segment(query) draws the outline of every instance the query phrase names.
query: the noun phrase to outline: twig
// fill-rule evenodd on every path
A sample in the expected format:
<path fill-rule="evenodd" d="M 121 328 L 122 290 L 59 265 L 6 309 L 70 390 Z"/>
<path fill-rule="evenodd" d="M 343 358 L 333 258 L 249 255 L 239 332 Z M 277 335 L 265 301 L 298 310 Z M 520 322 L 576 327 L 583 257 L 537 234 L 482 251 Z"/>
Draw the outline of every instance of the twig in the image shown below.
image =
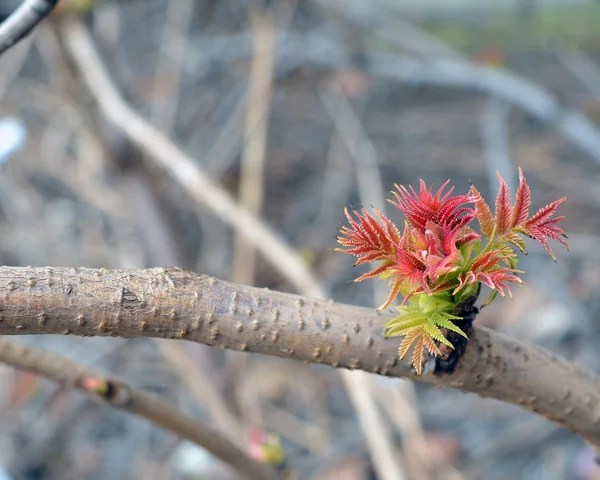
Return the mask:
<path fill-rule="evenodd" d="M 40 22 L 50 14 L 57 4 L 59 0 L 25 0 L 5 21 L 0 24 L 0 55 L 28 35 Z"/>
<path fill-rule="evenodd" d="M 389 426 L 384 423 L 384 420 L 373 397 L 373 390 L 369 381 L 368 374 L 364 372 L 359 372 L 354 381 L 357 388 L 349 388 L 348 391 L 354 404 L 361 405 L 361 413 L 359 420 L 368 442 L 370 453 L 372 458 L 373 466 L 379 477 L 385 480 L 404 480 L 406 476 L 400 463 L 394 454 L 393 441 Z M 347 381 L 346 377 L 342 378 Z"/>
<path fill-rule="evenodd" d="M 35 373 L 61 384 L 76 387 L 102 400 L 112 406 L 143 417 L 182 438 L 191 441 L 204 448 L 213 455 L 234 468 L 242 477 L 256 480 L 277 479 L 278 475 L 268 467 L 253 460 L 231 442 L 196 419 L 184 414 L 167 402 L 135 389 L 120 381 L 106 378 L 79 365 L 52 353 L 30 348 L 7 339 L 0 338 L 0 361 Z"/>
<path fill-rule="evenodd" d="M 464 353 L 452 375 L 429 372 L 416 376 L 408 358 L 398 362 L 396 340 L 384 337 L 383 325 L 393 318 L 393 313 L 381 313 L 368 309 L 235 284 L 177 269 L 120 270 L 59 268 L 0 267 L 0 294 L 3 298 L 0 335 L 63 334 L 134 337 L 179 338 L 232 350 L 253 352 L 349 369 L 362 370 L 387 376 L 404 377 L 438 386 L 454 388 L 518 405 L 556 422 L 581 435 L 592 444 L 600 446 L 600 378 L 589 369 L 574 364 L 534 346 L 529 346 L 503 334 L 475 325 Z"/>
<path fill-rule="evenodd" d="M 373 144 L 362 125 L 359 118 L 342 89 L 338 89 L 335 95 L 322 91 L 320 96 L 335 124 L 337 132 L 343 138 L 356 166 L 356 173 L 361 203 L 374 205 L 385 215 L 385 203 L 384 190 L 378 166 L 377 153 Z M 392 419 L 396 420 L 398 416 L 395 412 L 402 411 L 401 418 L 410 420 L 409 424 L 396 421 L 399 428 L 408 457 L 412 459 L 414 451 L 414 460 L 411 473 L 414 478 L 430 478 L 431 475 L 425 475 L 426 470 L 432 474 L 436 465 L 431 461 L 430 452 L 426 445 L 416 405 L 416 393 L 412 383 L 406 382 L 390 391 L 376 390 L 378 400 L 385 406 Z M 378 305 L 384 302 L 387 297 L 387 289 L 385 283 L 375 285 L 375 299 Z M 460 476 L 447 465 L 438 465 L 439 470 L 443 470 L 448 477 L 459 478 Z M 395 399 L 401 406 L 401 410 L 393 411 L 394 406 L 389 405 Z M 389 454 L 397 457 L 396 453 L 390 450 Z"/>
<path fill-rule="evenodd" d="M 361 201 L 366 204 L 373 204 L 384 212 L 385 204 L 382 184 L 379 173 L 377 155 L 372 143 L 364 133 L 362 126 L 340 87 L 336 95 L 324 91 L 320 91 L 320 98 L 327 109 L 335 124 L 337 132 L 344 141 L 348 150 L 355 161 Z M 372 394 L 373 390 L 370 384 L 370 379 L 366 374 L 362 374 L 357 378 L 362 388 L 358 388 L 354 393 L 355 401 L 363 404 L 364 411 L 368 413 L 368 417 L 364 415 L 361 419 L 365 424 L 365 432 L 373 437 L 369 441 L 377 447 L 373 450 L 378 453 L 373 459 L 375 468 L 382 479 L 399 480 L 406 478 L 393 446 L 393 442 L 389 426 L 385 423 Z M 384 301 L 387 295 L 385 293 L 381 301 L 382 290 L 375 287 L 375 302 Z"/>
<path fill-rule="evenodd" d="M 246 114 L 245 137 L 245 147 L 242 154 L 241 167 L 240 202 L 253 214 L 259 218 L 264 194 L 264 177 L 263 173 L 265 161 L 269 111 L 273 78 L 275 38 L 273 19 L 268 12 L 258 12 L 250 7 L 250 17 L 253 31 L 254 55 L 251 68 L 251 73 Z M 239 283 L 248 284 L 254 284 L 255 262 L 255 256 L 254 245 L 246 239 L 242 233 L 238 231 L 234 251 L 233 274 L 232 278 Z"/>
<path fill-rule="evenodd" d="M 33 43 L 32 41 L 24 41 L 10 52 L 2 56 L 0 63 L 2 73 L 0 77 L 0 102 L 4 103 L 6 95 L 20 71 L 27 58 Z"/>
<path fill-rule="evenodd" d="M 516 188 L 515 183 L 517 179 L 514 169 L 510 149 L 509 135 L 507 128 L 508 107 L 505 102 L 497 98 L 493 97 L 488 100 L 480 122 L 480 127 L 486 168 L 491 191 L 494 191 L 498 182 L 496 172 L 498 171 L 512 188 Z"/>
<path fill-rule="evenodd" d="M 593 62 L 591 58 L 579 49 L 572 47 L 568 49 L 560 47 L 557 50 L 557 57 L 561 64 L 575 76 L 590 92 L 597 101 L 600 101 L 600 68 Z"/>
<path fill-rule="evenodd" d="M 245 89 L 240 96 L 241 97 L 224 123 L 208 121 L 212 127 L 215 123 L 219 129 L 213 133 L 215 138 L 203 155 L 204 159 L 203 165 L 209 175 L 214 179 L 220 179 L 231 166 L 238 155 L 240 150 L 240 145 L 243 137 L 244 123 L 247 106 L 247 98 L 248 94 Z M 227 95 L 233 95 L 230 91 Z"/>
<path fill-rule="evenodd" d="M 384 190 L 381 179 L 377 153 L 373 144 L 366 134 L 357 115 L 353 110 L 346 95 L 340 87 L 336 93 L 320 90 L 319 95 L 322 102 L 334 122 L 336 130 L 344 142 L 356 166 L 356 173 L 361 202 L 366 205 L 372 205 L 384 213 L 386 204 Z"/>
<path fill-rule="evenodd" d="M 177 110 L 177 106 L 179 102 L 179 87 L 180 77 L 185 61 L 186 50 L 189 42 L 189 32 L 193 16 L 194 2 L 190 0 L 179 0 L 168 3 L 163 35 L 161 41 L 154 80 L 153 96 L 154 96 L 151 114 L 152 123 L 168 135 L 170 134 Z M 167 81 L 166 92 L 162 91 L 165 87 L 160 85 Z"/>
<path fill-rule="evenodd" d="M 164 357 L 173 367 L 190 391 L 202 405 L 205 405 L 211 416 L 215 424 L 219 426 L 231 441 L 240 447 L 244 446 L 246 443 L 241 425 L 225 403 L 224 399 L 210 382 L 205 372 L 192 360 L 187 352 L 179 346 L 165 343 L 161 341 L 157 341 L 157 346 Z"/>

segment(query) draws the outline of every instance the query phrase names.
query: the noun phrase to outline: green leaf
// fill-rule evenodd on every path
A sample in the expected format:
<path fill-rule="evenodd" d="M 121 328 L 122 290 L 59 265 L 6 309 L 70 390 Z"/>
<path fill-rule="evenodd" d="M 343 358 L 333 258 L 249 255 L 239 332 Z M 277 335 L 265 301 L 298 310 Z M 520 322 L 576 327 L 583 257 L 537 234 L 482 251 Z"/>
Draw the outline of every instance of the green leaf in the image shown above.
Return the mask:
<path fill-rule="evenodd" d="M 496 290 L 492 290 L 491 294 L 490 295 L 482 305 L 481 308 L 483 308 L 487 306 L 492 303 L 497 296 L 499 292 Z"/>
<path fill-rule="evenodd" d="M 454 305 L 459 304 L 464 300 L 470 297 L 476 296 L 479 287 L 477 283 L 471 284 L 466 283 L 462 288 L 455 298 Z"/>
<path fill-rule="evenodd" d="M 401 322 L 410 320 L 416 318 L 422 318 L 422 313 L 418 309 L 414 311 L 414 306 L 409 308 L 413 308 L 413 310 L 405 311 L 401 311 L 401 315 L 395 317 L 386 324 L 383 328 L 391 328 L 397 325 Z M 397 308 L 400 309 L 401 307 Z"/>
<path fill-rule="evenodd" d="M 439 343 L 454 348 L 451 342 L 442 333 L 441 328 L 455 332 L 468 339 L 467 335 L 452 322 L 463 318 L 446 311 L 455 308 L 455 302 L 449 301 L 453 299 L 447 291 L 429 296 L 423 293 L 416 303 L 396 307 L 400 315 L 389 321 L 385 326 L 386 330 L 385 337 L 405 336 L 399 348 L 399 356 L 403 357 L 416 341 L 415 350 L 413 354 L 413 365 L 420 372 L 419 360 L 422 356 L 426 345 L 431 354 L 436 355 L 440 354 L 433 342 Z M 471 293 L 472 297 L 476 291 Z"/>
<path fill-rule="evenodd" d="M 390 328 L 390 330 L 386 333 L 386 337 L 392 336 L 396 336 L 400 335 L 407 330 L 412 328 L 421 326 L 427 323 L 429 321 L 423 316 L 406 321 L 401 317 L 397 317 L 398 321 L 396 325 Z"/>
<path fill-rule="evenodd" d="M 449 292 L 442 292 L 444 293 L 431 295 L 423 294 L 419 295 L 419 309 L 423 314 L 438 311 L 448 310 L 453 308 L 454 304 L 451 299 Z"/>
<path fill-rule="evenodd" d="M 434 323 L 438 326 L 445 328 L 461 335 L 468 339 L 468 336 L 457 326 L 449 319 L 462 320 L 462 318 L 446 314 L 444 316 L 440 315 L 433 319 Z"/>
<path fill-rule="evenodd" d="M 429 336 L 442 343 L 453 348 L 454 348 L 452 344 L 447 340 L 439 329 L 435 324 L 431 323 L 425 323 L 423 327 L 426 332 Z"/>
<path fill-rule="evenodd" d="M 481 250 L 482 246 L 481 240 L 476 240 L 471 242 L 466 245 L 459 247 L 459 252 L 460 251 L 463 258 L 464 264 L 468 263 L 474 251 L 476 256 Z"/>
<path fill-rule="evenodd" d="M 519 249 L 522 253 L 526 255 L 527 254 L 525 241 L 520 237 L 518 236 L 516 232 L 512 232 L 508 234 L 507 234 L 505 238 L 510 243 Z"/>
<path fill-rule="evenodd" d="M 515 270 L 518 263 L 518 259 L 517 255 L 511 247 L 507 244 L 500 245 L 500 250 L 504 256 L 507 256 L 503 261 L 508 267 Z M 511 240 L 506 239 L 509 241 Z"/>

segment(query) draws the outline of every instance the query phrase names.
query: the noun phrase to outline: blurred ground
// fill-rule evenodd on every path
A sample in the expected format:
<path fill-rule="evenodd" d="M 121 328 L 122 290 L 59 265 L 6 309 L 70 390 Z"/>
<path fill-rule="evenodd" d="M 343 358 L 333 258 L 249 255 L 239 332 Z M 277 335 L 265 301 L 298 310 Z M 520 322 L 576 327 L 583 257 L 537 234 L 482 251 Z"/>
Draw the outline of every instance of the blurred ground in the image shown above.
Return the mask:
<path fill-rule="evenodd" d="M 472 180 L 491 202 L 497 187 L 495 169 L 515 182 L 517 165 L 523 168 L 532 189 L 536 209 L 566 194 L 568 199 L 561 209 L 572 250 L 557 249 L 558 265 L 533 245 L 523 264 L 527 287 L 485 309 L 477 320 L 598 369 L 600 262 L 600 148 L 600 79 L 600 4 L 580 2 L 555 7 L 523 1 L 502 12 L 457 8 L 449 15 L 425 8 L 402 10 L 401 5 L 377 0 L 366 3 L 318 0 L 274 3 L 277 48 L 267 131 L 262 218 L 300 250 L 336 301 L 376 307 L 372 283 L 352 284 L 351 259 L 333 251 L 337 225 L 343 221 L 343 206 L 363 204 L 384 207 L 379 190 L 387 197 L 394 184 L 417 184 L 420 177 L 437 186 L 449 178 L 462 193 Z M 120 267 L 178 266 L 226 279 L 233 279 L 235 235 L 207 210 L 197 208 L 182 188 L 151 165 L 100 115 L 62 48 L 55 21 L 43 23 L 34 36 L 0 58 L 0 262 L 6 265 Z M 127 100 L 186 151 L 227 190 L 238 195 L 242 173 L 241 160 L 253 132 L 245 126 L 248 81 L 253 63 L 252 31 L 243 2 L 198 0 L 102 0 L 84 15 L 113 78 Z M 211 460 L 146 422 L 89 402 L 28 374 L 0 368 L 0 462 L 14 479 L 218 478 Z M 428 447 L 438 449 L 435 455 L 468 479 L 591 479 L 591 455 L 578 437 L 518 408 L 460 393 L 376 378 L 377 395 L 392 423 L 407 478 L 421 478 L 412 470 L 403 408 L 416 408 Z M 307 478 L 368 479 L 366 444 L 335 370 L 178 343 L 244 424 L 259 425 L 281 436 L 293 466 Z M 164 395 L 185 410 L 208 419 L 207 409 L 152 340 L 40 337 L 19 339 L 115 374 L 134 385 Z M 455 80 L 468 68 L 486 68 L 526 82 L 529 90 L 466 75 L 470 82 Z M 254 284 L 291 292 L 293 288 L 258 256 Z M 16 121 L 27 133 L 18 151 L 9 151 Z M 553 101 L 552 108 L 535 109 L 539 91 Z M 417 398 L 407 405 L 387 402 L 397 395 Z M 435 66 L 451 58 L 452 69 Z M 392 220 L 402 218 L 386 208 Z"/>

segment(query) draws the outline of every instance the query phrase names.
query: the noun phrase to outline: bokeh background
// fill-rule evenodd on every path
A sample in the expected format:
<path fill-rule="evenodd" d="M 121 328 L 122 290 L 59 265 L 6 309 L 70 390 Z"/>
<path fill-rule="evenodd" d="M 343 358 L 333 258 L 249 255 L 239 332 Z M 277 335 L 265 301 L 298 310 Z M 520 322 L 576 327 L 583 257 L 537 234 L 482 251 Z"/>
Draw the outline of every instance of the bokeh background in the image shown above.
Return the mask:
<path fill-rule="evenodd" d="M 77 14 L 86 25 L 111 77 L 129 104 L 188 154 L 218 184 L 250 208 L 300 252 L 334 300 L 375 308 L 385 296 L 386 284 L 350 282 L 361 272 L 351 268 L 352 259 L 333 250 L 345 206 L 374 205 L 399 223 L 403 219 L 386 201 L 395 183 L 417 185 L 420 177 L 437 186 L 449 179 L 459 192 L 466 192 L 471 181 L 493 203 L 499 170 L 514 189 L 520 165 L 532 188 L 535 209 L 567 194 L 561 209 L 571 251 L 556 245 L 557 265 L 535 244 L 521 263 L 527 287 L 483 310 L 477 321 L 599 370 L 600 204 L 600 2 L 580 0 L 479 2 L 472 0 L 280 0 L 266 3 L 234 0 L 62 0 L 58 11 L 31 36 L 0 58 L 0 262 L 5 265 L 115 267 L 130 268 L 172 266 L 280 290 L 294 291 L 294 287 L 258 254 L 253 266 L 234 231 L 145 155 L 101 113 L 67 52 L 61 32 L 61 16 Z M 280 437 L 290 466 L 307 479 L 376 479 L 360 426 L 339 376 L 334 369 L 166 340 L 41 336 L 16 338 L 120 377 L 133 385 L 158 394 L 219 428 L 233 420 L 243 428 L 261 428 Z M 0 371 L 0 478 L 20 480 L 57 479 L 233 479 L 229 471 L 202 451 L 141 420 L 24 372 L 1 366 Z M 400 467 L 406 479 L 592 479 L 593 455 L 578 436 L 516 407 L 476 396 L 372 375 L 368 381 L 394 442 Z M 8 14 L 17 2 L 2 1 L 0 13 Z"/>

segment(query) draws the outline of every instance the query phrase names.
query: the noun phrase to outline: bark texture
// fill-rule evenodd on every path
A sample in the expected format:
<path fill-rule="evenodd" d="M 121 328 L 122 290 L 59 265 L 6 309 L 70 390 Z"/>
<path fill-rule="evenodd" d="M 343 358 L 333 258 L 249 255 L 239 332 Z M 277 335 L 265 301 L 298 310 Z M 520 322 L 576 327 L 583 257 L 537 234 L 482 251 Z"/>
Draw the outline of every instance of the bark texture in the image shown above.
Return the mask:
<path fill-rule="evenodd" d="M 400 362 L 397 357 L 398 339 L 384 337 L 383 326 L 393 315 L 358 307 L 230 283 L 179 269 L 118 270 L 75 268 L 0 267 L 0 334 L 11 335 L 40 334 L 72 334 L 85 336 L 156 337 L 187 340 L 227 349 L 260 353 L 341 368 L 356 369 L 392 377 L 409 377 L 413 380 L 461 390 L 519 405 L 577 432 L 595 446 L 600 446 L 600 379 L 591 371 L 533 346 L 529 346 L 507 336 L 475 325 L 464 352 L 450 375 L 435 368 L 435 359 L 428 359 L 422 376 L 415 375 L 408 360 Z"/>

